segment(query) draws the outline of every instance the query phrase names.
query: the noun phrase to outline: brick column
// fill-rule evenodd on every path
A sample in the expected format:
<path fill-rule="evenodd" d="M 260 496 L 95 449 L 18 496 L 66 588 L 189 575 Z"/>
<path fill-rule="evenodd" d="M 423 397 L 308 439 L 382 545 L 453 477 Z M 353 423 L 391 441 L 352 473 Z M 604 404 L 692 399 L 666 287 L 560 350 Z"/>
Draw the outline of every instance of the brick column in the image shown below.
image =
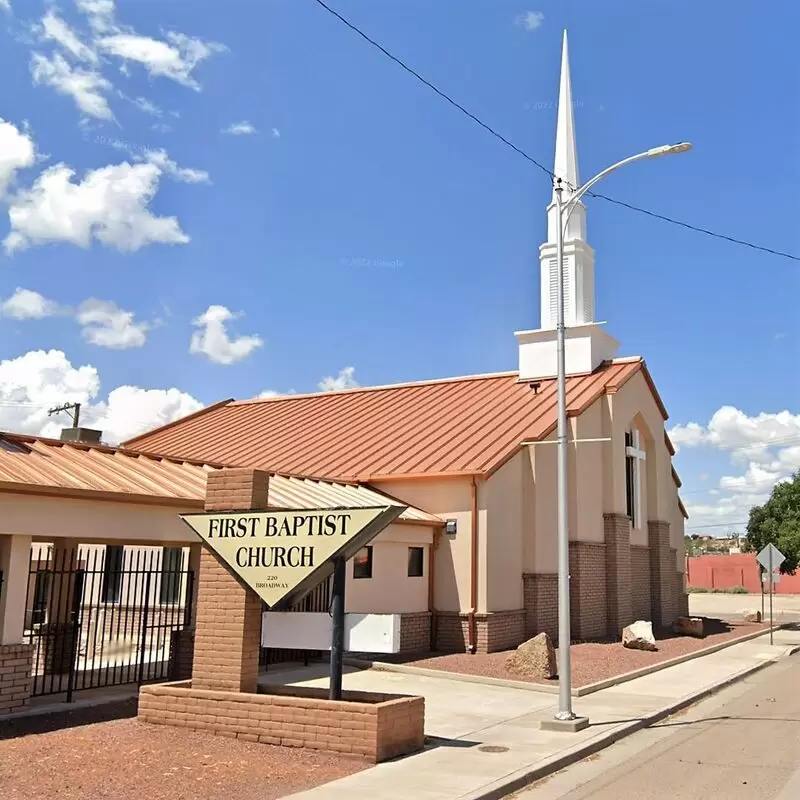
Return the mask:
<path fill-rule="evenodd" d="M 670 548 L 670 523 L 662 521 L 649 520 L 648 525 L 648 531 L 650 551 L 651 597 L 652 621 L 655 628 L 669 626 L 673 621 L 672 604 L 672 597 L 674 586 L 675 560 L 674 552 Z"/>
<path fill-rule="evenodd" d="M 604 532 L 606 548 L 606 580 L 608 624 L 608 635 L 614 637 L 619 637 L 623 628 L 632 622 L 631 565 L 631 523 L 627 516 L 608 512 L 604 517 Z"/>
<path fill-rule="evenodd" d="M 571 628 L 573 641 L 603 639 L 607 634 L 607 601 L 605 544 L 601 542 L 577 541 L 569 541 L 570 572 Z"/>
<path fill-rule="evenodd" d="M 262 602 L 256 593 L 240 584 L 213 552 L 204 547 L 200 559 L 191 688 L 254 693 L 257 687 L 261 624 Z M 208 473 L 205 511 L 227 512 L 266 509 L 268 505 L 269 474 L 260 470 L 228 469 Z"/>

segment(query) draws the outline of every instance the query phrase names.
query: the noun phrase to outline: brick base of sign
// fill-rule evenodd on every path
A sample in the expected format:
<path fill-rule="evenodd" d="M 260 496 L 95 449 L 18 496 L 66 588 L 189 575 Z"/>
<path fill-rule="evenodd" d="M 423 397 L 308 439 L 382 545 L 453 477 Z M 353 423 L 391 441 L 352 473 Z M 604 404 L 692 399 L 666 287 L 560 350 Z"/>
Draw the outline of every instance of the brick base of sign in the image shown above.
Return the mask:
<path fill-rule="evenodd" d="M 401 615 L 400 640 L 400 653 L 406 653 L 423 652 L 431 650 L 431 612 L 420 612 L 418 613 L 406 613 Z"/>
<path fill-rule="evenodd" d="M 31 692 L 31 677 L 32 657 L 34 649 L 32 645 L 24 644 L 13 644 L 9 645 L 0 645 L 0 715 L 22 711 L 28 704 Z"/>
<path fill-rule="evenodd" d="M 558 633 L 558 597 L 557 574 L 523 574 L 523 591 L 525 615 L 525 639 L 531 638 L 543 632 L 548 634 L 553 641 L 557 641 Z"/>
<path fill-rule="evenodd" d="M 190 681 L 141 687 L 137 717 L 144 722 L 206 731 L 217 735 L 280 746 L 303 748 L 332 753 L 352 755 L 376 763 L 422 750 L 424 746 L 424 697 L 344 691 L 342 701 L 327 700 L 327 690 L 307 687 L 260 686 L 258 694 L 193 689 Z"/>

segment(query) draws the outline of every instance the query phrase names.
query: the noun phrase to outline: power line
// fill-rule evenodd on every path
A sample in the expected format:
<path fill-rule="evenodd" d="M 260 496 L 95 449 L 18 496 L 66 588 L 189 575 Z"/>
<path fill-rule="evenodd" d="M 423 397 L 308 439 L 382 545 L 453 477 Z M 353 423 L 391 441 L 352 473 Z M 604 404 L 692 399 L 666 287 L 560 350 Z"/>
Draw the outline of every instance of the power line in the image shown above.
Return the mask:
<path fill-rule="evenodd" d="M 748 521 L 735 521 L 737 522 L 715 523 L 711 524 L 694 526 L 687 527 L 683 530 L 699 530 L 709 528 L 728 527 L 746 525 L 748 524 Z"/>
<path fill-rule="evenodd" d="M 323 0 L 313 0 L 321 7 L 380 52 L 478 125 L 553 179 L 556 177 L 553 172 L 467 109 L 398 57 L 393 54 L 336 10 L 332 8 Z M 722 234 L 697 226 L 597 193 L 587 192 L 588 195 L 677 226 L 715 238 L 762 252 L 800 262 L 800 256 Z"/>

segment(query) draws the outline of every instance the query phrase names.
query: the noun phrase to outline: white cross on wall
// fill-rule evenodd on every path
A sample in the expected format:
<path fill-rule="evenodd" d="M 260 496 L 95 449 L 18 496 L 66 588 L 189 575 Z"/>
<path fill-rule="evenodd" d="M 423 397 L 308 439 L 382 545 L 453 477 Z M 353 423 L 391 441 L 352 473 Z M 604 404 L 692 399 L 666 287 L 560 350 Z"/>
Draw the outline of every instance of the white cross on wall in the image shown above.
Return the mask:
<path fill-rule="evenodd" d="M 634 503 L 634 518 L 632 522 L 634 527 L 639 527 L 641 523 L 642 511 L 641 501 L 642 493 L 642 475 L 641 468 L 642 462 L 646 460 L 646 452 L 641 448 L 639 430 L 633 429 L 631 433 L 632 446 L 626 446 L 625 452 L 627 457 L 633 457 L 633 481 Z"/>

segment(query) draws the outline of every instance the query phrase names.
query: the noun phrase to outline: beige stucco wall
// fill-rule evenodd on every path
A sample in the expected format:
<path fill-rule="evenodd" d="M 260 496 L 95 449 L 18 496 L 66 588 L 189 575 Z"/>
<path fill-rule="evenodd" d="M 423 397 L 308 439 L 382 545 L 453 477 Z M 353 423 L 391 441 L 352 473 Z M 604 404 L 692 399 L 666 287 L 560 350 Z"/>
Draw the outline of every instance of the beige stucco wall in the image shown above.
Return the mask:
<path fill-rule="evenodd" d="M 489 478 L 486 484 L 486 538 L 488 546 L 486 556 L 486 606 L 479 611 L 496 611 L 521 609 L 523 605 L 522 571 L 521 566 L 524 560 L 524 541 L 526 537 L 533 540 L 533 529 L 526 529 L 526 522 L 532 518 L 532 489 L 530 463 L 525 452 L 520 452 L 511 459 Z"/>
<path fill-rule="evenodd" d="M 444 611 L 470 611 L 471 513 L 471 482 L 469 478 L 434 479 L 427 480 L 410 480 L 382 481 L 375 484 L 380 490 L 444 519 L 455 519 L 457 523 L 457 535 L 442 534 L 436 553 L 434 597 L 435 608 Z M 483 581 L 479 582 L 478 603 L 485 605 L 485 568 Z M 479 483 L 479 506 L 482 501 L 482 489 Z M 478 563 L 482 564 L 480 541 Z"/>

